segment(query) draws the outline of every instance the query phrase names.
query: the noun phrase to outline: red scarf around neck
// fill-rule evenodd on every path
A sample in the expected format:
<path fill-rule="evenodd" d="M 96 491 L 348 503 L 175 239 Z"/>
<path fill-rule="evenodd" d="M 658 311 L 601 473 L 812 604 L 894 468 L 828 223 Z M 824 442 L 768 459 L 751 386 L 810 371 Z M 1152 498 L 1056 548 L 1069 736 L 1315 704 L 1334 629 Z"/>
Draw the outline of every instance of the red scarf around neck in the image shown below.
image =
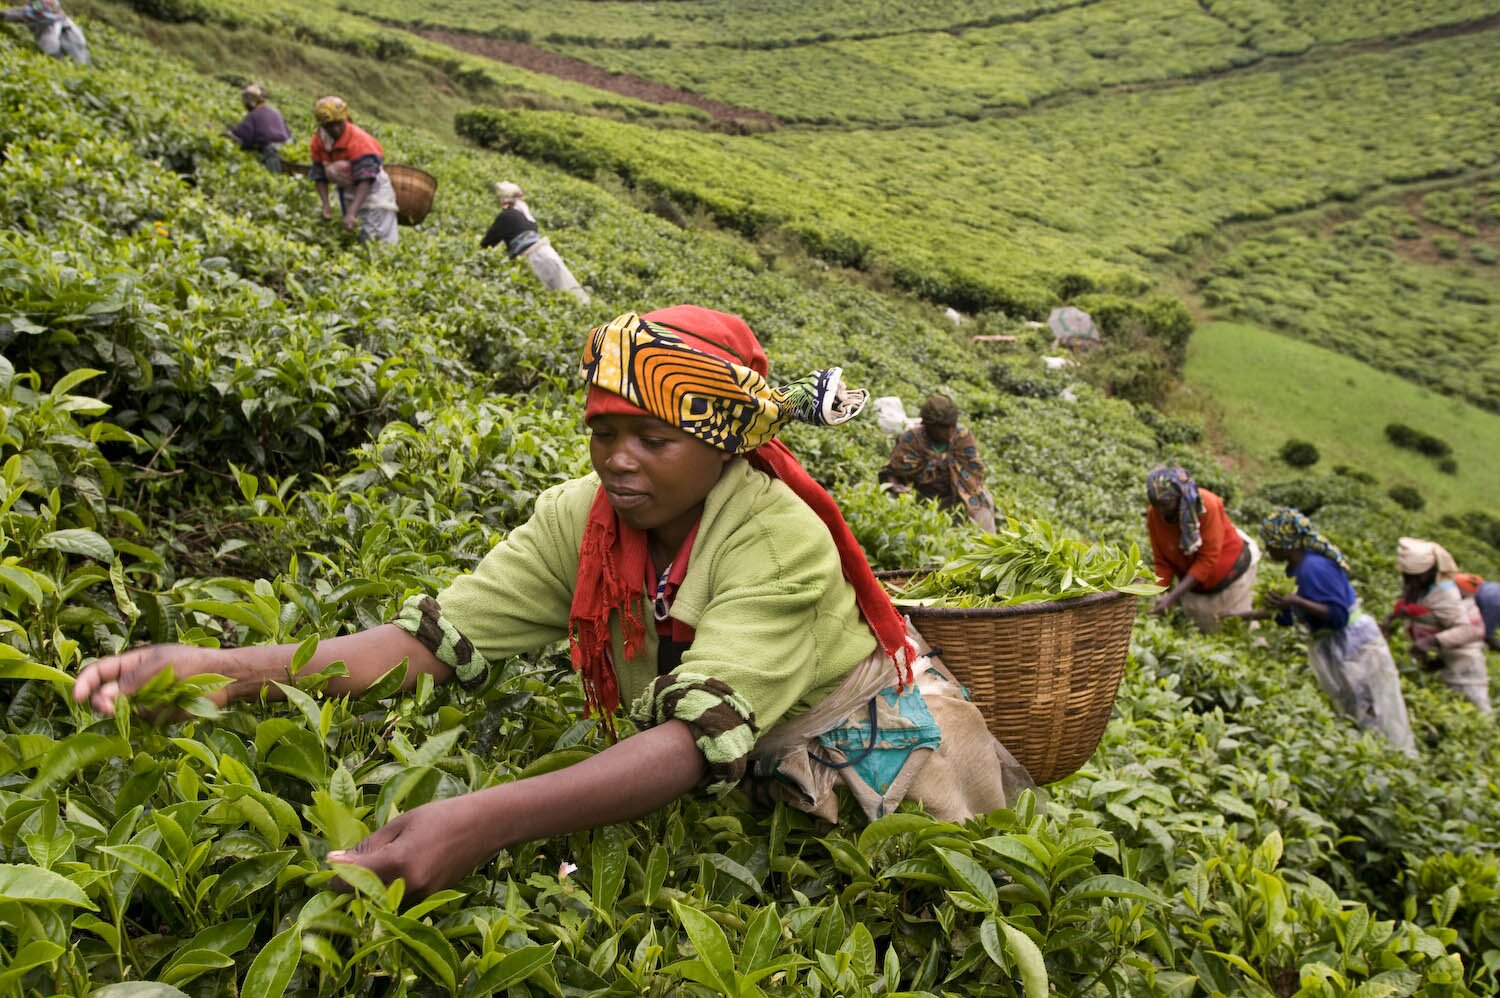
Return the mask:
<path fill-rule="evenodd" d="M 633 658 L 643 651 L 646 631 L 642 615 L 650 564 L 646 533 L 621 524 L 601 487 L 591 506 L 580 550 L 580 562 L 569 618 L 570 658 L 584 686 L 587 715 L 597 714 L 611 741 L 615 738 L 613 715 L 620 705 L 619 685 L 611 654 L 610 614 L 619 612 L 626 658 Z M 774 439 L 745 455 L 754 468 L 782 481 L 810 507 L 828 529 L 839 555 L 844 577 L 853 586 L 860 611 L 882 649 L 896 663 L 898 689 L 912 681 L 911 664 L 914 649 L 907 639 L 905 622 L 874 575 L 863 552 L 830 494 L 815 482 L 784 443 Z"/>

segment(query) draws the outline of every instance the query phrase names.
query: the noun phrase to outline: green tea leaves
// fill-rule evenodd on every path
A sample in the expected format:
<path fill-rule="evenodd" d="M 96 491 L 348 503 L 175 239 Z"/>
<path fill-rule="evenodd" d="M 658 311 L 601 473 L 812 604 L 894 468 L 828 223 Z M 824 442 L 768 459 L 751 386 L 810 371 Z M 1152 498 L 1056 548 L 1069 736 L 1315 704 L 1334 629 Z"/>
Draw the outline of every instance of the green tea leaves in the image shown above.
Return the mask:
<path fill-rule="evenodd" d="M 969 540 L 966 550 L 939 570 L 922 575 L 897 590 L 897 604 L 980 607 L 1013 605 L 1046 600 L 1064 600 L 1099 592 L 1118 591 L 1148 596 L 1161 591 L 1161 587 L 1147 581 L 1155 574 L 1142 560 L 1137 545 L 1120 548 L 1104 544 L 1088 544 L 1064 534 L 1052 524 L 1040 520 L 1024 522 L 1009 517 L 992 535 L 977 535 Z"/>

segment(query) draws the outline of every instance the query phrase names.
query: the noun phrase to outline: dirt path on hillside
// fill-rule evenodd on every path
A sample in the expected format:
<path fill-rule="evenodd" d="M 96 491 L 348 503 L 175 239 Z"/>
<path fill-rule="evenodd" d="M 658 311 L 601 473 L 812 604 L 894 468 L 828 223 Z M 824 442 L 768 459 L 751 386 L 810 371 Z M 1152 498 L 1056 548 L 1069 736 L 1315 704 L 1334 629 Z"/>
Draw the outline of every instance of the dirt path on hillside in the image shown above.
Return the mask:
<path fill-rule="evenodd" d="M 584 84 L 610 92 L 652 103 L 676 103 L 694 107 L 707 112 L 718 126 L 733 131 L 760 132 L 780 127 L 779 118 L 762 111 L 739 107 L 710 99 L 689 91 L 627 74 L 616 74 L 584 61 L 543 49 L 531 44 L 442 29 L 406 28 L 411 32 L 453 48 L 536 72 Z"/>

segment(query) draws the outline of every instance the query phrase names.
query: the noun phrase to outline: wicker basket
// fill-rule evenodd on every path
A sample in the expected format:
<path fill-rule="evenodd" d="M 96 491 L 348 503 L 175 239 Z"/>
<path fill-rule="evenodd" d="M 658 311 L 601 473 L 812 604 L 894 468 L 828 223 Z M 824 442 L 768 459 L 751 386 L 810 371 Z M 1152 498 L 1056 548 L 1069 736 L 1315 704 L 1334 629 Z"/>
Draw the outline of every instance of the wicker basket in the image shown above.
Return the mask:
<path fill-rule="evenodd" d="M 438 182 L 432 175 L 418 168 L 397 164 L 385 165 L 385 170 L 391 181 L 397 202 L 398 222 L 403 225 L 414 226 L 420 224 L 430 212 Z"/>
<path fill-rule="evenodd" d="M 1052 783 L 1076 771 L 1092 755 L 1106 727 L 1124 671 L 1138 600 L 1125 592 L 1105 592 L 1073 599 L 988 608 L 902 607 L 915 626 L 969 690 L 992 732 L 1040 784 Z"/>
<path fill-rule="evenodd" d="M 280 159 L 281 172 L 283 175 L 305 177 L 310 166 L 305 163 L 299 163 L 285 159 Z"/>

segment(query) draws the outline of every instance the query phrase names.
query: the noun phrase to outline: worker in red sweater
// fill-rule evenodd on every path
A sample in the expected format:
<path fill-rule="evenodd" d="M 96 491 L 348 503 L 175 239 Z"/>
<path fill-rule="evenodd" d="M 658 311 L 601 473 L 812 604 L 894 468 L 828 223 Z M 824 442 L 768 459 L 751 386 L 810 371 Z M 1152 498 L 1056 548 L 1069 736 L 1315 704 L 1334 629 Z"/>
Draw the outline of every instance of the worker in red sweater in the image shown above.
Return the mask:
<path fill-rule="evenodd" d="M 1205 489 L 1200 489 L 1184 469 L 1175 465 L 1155 467 L 1147 477 L 1147 524 L 1158 582 L 1170 590 L 1157 600 L 1151 612 L 1162 615 L 1179 604 L 1203 632 L 1217 631 L 1221 617 L 1251 611 L 1259 552 L 1252 540 L 1233 526 L 1220 497 Z"/>

